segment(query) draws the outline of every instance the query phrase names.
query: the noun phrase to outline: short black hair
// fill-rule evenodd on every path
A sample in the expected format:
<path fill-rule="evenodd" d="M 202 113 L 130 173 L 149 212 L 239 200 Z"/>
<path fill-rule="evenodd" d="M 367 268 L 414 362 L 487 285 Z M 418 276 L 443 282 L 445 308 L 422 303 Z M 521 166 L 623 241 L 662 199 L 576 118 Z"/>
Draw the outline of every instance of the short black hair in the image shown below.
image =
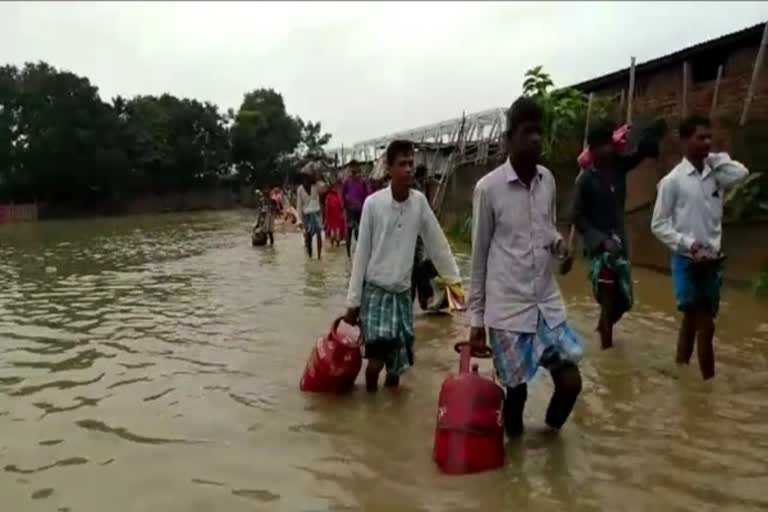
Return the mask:
<path fill-rule="evenodd" d="M 412 155 L 415 151 L 415 147 L 412 141 L 406 140 L 393 140 L 388 146 L 386 150 L 386 155 L 387 165 L 393 165 L 398 156 L 405 155 Z"/>
<path fill-rule="evenodd" d="M 587 143 L 589 147 L 599 146 L 612 143 L 613 139 L 614 126 L 612 122 L 608 121 L 599 121 L 594 127 L 589 130 L 587 137 Z"/>
<path fill-rule="evenodd" d="M 515 100 L 506 112 L 506 124 L 507 136 L 512 136 L 515 132 L 521 123 L 531 121 L 541 121 L 544 116 L 543 109 L 535 99 L 526 96 L 522 96 Z"/>
<path fill-rule="evenodd" d="M 709 119 L 700 115 L 695 114 L 687 117 L 681 122 L 678 129 L 680 137 L 683 139 L 688 139 L 695 133 L 697 128 L 701 126 L 709 128 L 711 124 Z"/>

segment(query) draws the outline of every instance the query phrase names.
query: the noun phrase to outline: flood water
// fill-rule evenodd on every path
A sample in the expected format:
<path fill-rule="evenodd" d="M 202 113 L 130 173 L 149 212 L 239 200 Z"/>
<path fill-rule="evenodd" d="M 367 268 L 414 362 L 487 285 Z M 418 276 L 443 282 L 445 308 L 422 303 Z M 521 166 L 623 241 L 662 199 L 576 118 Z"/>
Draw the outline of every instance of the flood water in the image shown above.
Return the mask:
<path fill-rule="evenodd" d="M 668 276 L 636 269 L 637 308 L 619 324 L 615 350 L 601 352 L 593 332 L 597 316 L 581 266 L 561 282 L 573 324 L 587 339 L 583 394 L 571 420 L 558 437 L 543 434 L 543 417 L 551 387 L 548 375 L 540 373 L 529 393 L 525 439 L 508 447 L 509 464 L 501 471 L 466 477 L 441 477 L 430 459 L 439 385 L 458 363 L 451 345 L 465 335 L 462 317 L 417 317 L 416 367 L 407 374 L 402 392 L 368 396 L 360 387 L 348 397 L 303 395 L 297 385 L 313 341 L 343 309 L 348 266 L 343 249 L 326 251 L 324 262 L 306 260 L 298 233 L 277 234 L 275 249 L 249 247 L 250 212 L 231 212 L 57 222 L 1 227 L 0 241 L 0 489 L 3 511 L 300 511 L 546 511 L 629 510 L 678 511 L 767 510 L 768 501 L 768 303 L 755 300 L 748 291 L 726 289 L 717 338 L 718 377 L 703 384 L 695 366 L 678 371 L 673 362 L 677 320 Z"/>

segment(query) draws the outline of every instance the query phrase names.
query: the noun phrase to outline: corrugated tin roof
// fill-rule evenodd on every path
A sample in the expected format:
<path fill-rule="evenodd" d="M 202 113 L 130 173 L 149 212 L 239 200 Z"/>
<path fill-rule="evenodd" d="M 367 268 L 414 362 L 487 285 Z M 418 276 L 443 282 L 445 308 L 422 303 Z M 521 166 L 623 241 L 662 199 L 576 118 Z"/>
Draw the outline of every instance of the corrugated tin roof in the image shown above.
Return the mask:
<path fill-rule="evenodd" d="M 648 73 L 669 65 L 680 63 L 708 52 L 727 50 L 749 46 L 759 46 L 765 25 L 762 23 L 697 44 L 658 58 L 636 65 L 636 75 Z M 570 87 L 586 92 L 593 91 L 616 82 L 627 82 L 629 78 L 629 67 L 575 84 Z"/>

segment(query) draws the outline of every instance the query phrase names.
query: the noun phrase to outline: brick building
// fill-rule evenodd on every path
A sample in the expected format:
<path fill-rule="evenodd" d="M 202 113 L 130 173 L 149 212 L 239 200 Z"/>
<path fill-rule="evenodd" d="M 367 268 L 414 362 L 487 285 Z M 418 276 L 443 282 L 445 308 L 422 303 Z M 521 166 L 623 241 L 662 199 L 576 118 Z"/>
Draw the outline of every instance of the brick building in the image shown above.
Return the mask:
<path fill-rule="evenodd" d="M 655 199 L 657 182 L 681 159 L 676 129 L 685 112 L 712 117 L 715 131 L 715 144 L 728 150 L 733 156 L 746 164 L 754 172 L 768 172 L 768 66 L 764 66 L 758 78 L 748 114 L 748 121 L 743 127 L 739 124 L 765 26 L 760 24 L 704 42 L 640 64 L 635 66 L 635 91 L 633 105 L 633 119 L 664 117 L 671 129 L 662 143 L 660 160 L 648 162 L 629 174 L 627 205 L 632 258 L 635 263 L 664 268 L 668 259 L 667 251 L 651 234 L 649 228 L 652 205 Z M 729 277 L 746 280 L 768 261 L 767 225 L 729 225 L 725 231 L 724 247 L 730 254 Z M 621 96 L 626 97 L 631 69 L 626 68 L 571 86 L 586 93 L 617 98 L 617 115 L 623 122 L 626 110 L 626 99 L 619 105 Z M 573 179 L 568 168 L 558 184 L 559 194 L 570 195 Z M 712 104 L 720 65 L 723 69 L 714 110 Z M 683 83 L 686 73 L 688 77 L 687 106 L 683 105 Z"/>
<path fill-rule="evenodd" d="M 761 171 L 768 175 L 768 62 L 758 78 L 747 124 L 740 128 L 739 123 L 765 25 L 760 24 L 636 65 L 633 119 L 664 117 L 670 129 L 662 142 L 660 159 L 647 161 L 628 175 L 627 224 L 634 264 L 665 269 L 669 260 L 668 251 L 650 233 L 650 220 L 658 181 L 681 160 L 681 152 L 676 129 L 683 114 L 683 66 L 688 66 L 687 112 L 710 116 L 718 69 L 722 64 L 723 72 L 718 91 L 718 99 L 713 116 L 716 142 L 726 148 L 733 156 L 746 164 L 753 173 Z M 737 224 L 726 226 L 723 245 L 729 254 L 729 263 L 726 273 L 729 278 L 746 282 L 768 263 L 768 224 Z M 447 203 L 452 206 L 441 213 L 441 219 L 448 227 L 462 222 L 471 210 L 471 191 L 476 181 L 495 166 L 496 161 L 482 165 L 466 165 L 452 175 L 447 192 Z M 573 186 L 578 171 L 576 159 L 581 143 L 579 139 L 574 147 L 567 145 L 548 164 L 557 177 L 558 209 L 565 231 Z M 570 86 L 586 93 L 615 98 L 617 120 L 624 121 L 630 69 L 626 68 Z M 620 103 L 623 90 L 625 99 Z"/>
<path fill-rule="evenodd" d="M 683 89 L 684 65 L 689 65 L 688 112 L 709 115 L 719 66 L 723 65 L 723 74 L 718 93 L 718 99 L 714 117 L 736 119 L 741 115 L 765 24 L 760 24 L 707 41 L 637 65 L 635 69 L 635 85 L 634 112 L 661 115 L 670 118 L 679 118 L 683 113 L 682 95 Z M 620 95 L 628 89 L 630 69 L 627 68 L 571 86 L 586 93 L 593 92 L 597 95 Z M 760 79 L 750 111 L 750 119 L 768 119 L 768 81 L 764 72 Z"/>

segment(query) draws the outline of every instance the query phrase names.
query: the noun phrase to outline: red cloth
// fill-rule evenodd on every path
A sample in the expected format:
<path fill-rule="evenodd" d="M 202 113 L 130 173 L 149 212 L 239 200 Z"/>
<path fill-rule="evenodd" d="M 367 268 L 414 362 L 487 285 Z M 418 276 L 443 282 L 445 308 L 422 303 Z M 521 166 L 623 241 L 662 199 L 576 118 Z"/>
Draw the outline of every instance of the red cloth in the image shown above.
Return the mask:
<path fill-rule="evenodd" d="M 335 189 L 330 189 L 326 195 L 324 213 L 325 227 L 328 234 L 338 233 L 341 238 L 344 238 L 345 229 L 345 225 L 343 205 L 341 197 L 337 190 Z"/>

